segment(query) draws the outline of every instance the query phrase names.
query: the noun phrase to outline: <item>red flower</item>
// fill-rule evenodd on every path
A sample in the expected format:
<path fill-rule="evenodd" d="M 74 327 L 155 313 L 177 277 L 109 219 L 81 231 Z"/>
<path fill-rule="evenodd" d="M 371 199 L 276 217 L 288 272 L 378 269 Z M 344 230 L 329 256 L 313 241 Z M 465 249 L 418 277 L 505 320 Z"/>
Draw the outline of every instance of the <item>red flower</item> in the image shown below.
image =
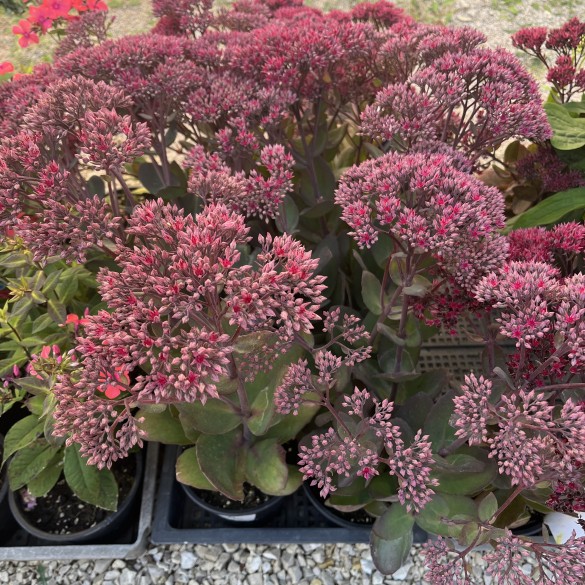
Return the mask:
<path fill-rule="evenodd" d="M 107 11 L 108 9 L 106 3 L 101 0 L 72 0 L 73 8 L 79 12 L 88 11 Z"/>
<path fill-rule="evenodd" d="M 98 386 L 98 390 L 104 393 L 107 398 L 114 399 L 118 397 L 121 393 L 126 391 L 127 389 L 124 385 L 129 385 L 129 377 L 123 372 L 121 367 L 115 367 L 114 381 L 110 378 L 112 377 L 104 372 L 100 372 L 99 376 L 100 386 Z"/>
<path fill-rule="evenodd" d="M 72 7 L 72 0 L 44 0 L 41 6 L 43 8 L 47 11 L 48 16 L 54 19 L 65 17 L 67 16 Z"/>
<path fill-rule="evenodd" d="M 0 76 L 11 72 L 15 70 L 13 64 L 7 61 L 3 61 L 5 62 L 0 62 Z"/>
<path fill-rule="evenodd" d="M 37 34 L 33 31 L 31 23 L 27 20 L 20 20 L 19 24 L 13 27 L 12 32 L 17 35 L 22 35 L 18 42 L 20 46 L 24 48 L 28 46 L 39 42 L 39 38 Z"/>
<path fill-rule="evenodd" d="M 28 20 L 32 23 L 38 25 L 40 28 L 42 33 L 46 33 L 51 27 L 53 22 L 53 18 L 49 14 L 48 8 L 45 6 L 31 6 L 29 10 L 29 16 Z"/>

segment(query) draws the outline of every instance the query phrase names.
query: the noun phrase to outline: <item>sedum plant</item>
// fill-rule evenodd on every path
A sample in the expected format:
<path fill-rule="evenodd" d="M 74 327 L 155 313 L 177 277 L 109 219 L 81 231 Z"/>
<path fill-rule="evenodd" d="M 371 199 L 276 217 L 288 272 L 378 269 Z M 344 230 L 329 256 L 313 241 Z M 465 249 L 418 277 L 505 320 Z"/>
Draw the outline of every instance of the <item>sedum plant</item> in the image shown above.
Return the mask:
<path fill-rule="evenodd" d="M 288 360 L 301 352 L 322 298 L 323 277 L 312 275 L 317 262 L 291 236 L 265 237 L 252 264 L 243 263 L 239 248 L 249 241 L 243 218 L 220 204 L 209 204 L 195 219 L 158 199 L 136 208 L 126 230 L 133 247 L 119 245 L 116 260 L 121 272 L 103 269 L 98 276 L 100 294 L 110 310 L 87 318 L 77 346 L 81 369 L 61 379 L 53 391 L 56 399 L 55 434 L 69 436 L 68 443 L 78 443 L 91 464 L 106 468 L 146 437 L 195 446 L 183 452 L 177 464 L 178 479 L 199 488 L 216 490 L 233 499 L 242 499 L 244 480 L 271 495 L 285 495 L 299 488 L 301 474 L 286 462 L 282 444 L 294 438 L 316 409 L 305 408 L 300 419 L 291 421 L 275 415 L 272 400 L 274 385 Z M 228 463 L 221 453 L 232 453 Z M 133 414 L 136 404 L 142 409 Z"/>
<path fill-rule="evenodd" d="M 385 574 L 396 571 L 408 554 L 415 524 L 437 537 L 426 548 L 430 579 L 437 583 L 471 583 L 464 557 L 475 545 L 492 544 L 490 571 L 503 583 L 528 583 L 516 570 L 525 554 L 536 554 L 539 562 L 530 583 L 582 583 L 584 541 L 573 537 L 565 546 L 518 537 L 510 531 L 534 511 L 557 509 L 572 513 L 582 508 L 585 416 L 582 409 L 583 225 L 575 223 L 503 235 L 505 202 L 501 192 L 477 178 L 509 139 L 546 141 L 553 136 L 535 82 L 511 54 L 484 48 L 485 37 L 477 31 L 419 24 L 385 1 L 327 14 L 293 1 L 255 0 L 217 11 L 206 1 L 154 2 L 158 22 L 153 33 L 64 49 L 55 63 L 0 87 L 0 111 L 11 113 L 0 129 L 0 227 L 22 241 L 42 269 L 56 261 L 81 264 L 96 277 L 100 302 L 78 327 L 74 350 L 47 392 L 53 403 L 51 434 L 103 470 L 147 439 L 182 446 L 176 477 L 189 485 L 242 500 L 246 482 L 274 496 L 293 492 L 305 477 L 333 507 L 346 511 L 364 509 L 375 518 L 371 540 L 375 563 Z M 451 333 L 462 327 L 486 347 L 482 363 L 463 377 L 441 370 L 421 371 L 426 342 L 442 328 Z M 298 444 L 298 468 L 287 456 Z"/>

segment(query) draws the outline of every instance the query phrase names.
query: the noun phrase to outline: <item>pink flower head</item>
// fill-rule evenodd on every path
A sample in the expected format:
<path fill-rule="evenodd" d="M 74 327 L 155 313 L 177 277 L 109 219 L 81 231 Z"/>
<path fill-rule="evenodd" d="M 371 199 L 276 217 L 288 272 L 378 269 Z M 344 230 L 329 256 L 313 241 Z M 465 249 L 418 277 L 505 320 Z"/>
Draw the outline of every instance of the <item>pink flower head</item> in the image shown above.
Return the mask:
<path fill-rule="evenodd" d="M 542 227 L 533 227 L 514 230 L 508 236 L 510 259 L 514 261 L 525 261 L 550 262 L 554 259 L 551 249 L 551 232 Z"/>
<path fill-rule="evenodd" d="M 116 261 L 120 271 L 103 269 L 98 276 L 101 297 L 110 309 L 87 317 L 77 348 L 81 364 L 77 372 L 62 377 L 54 390 L 59 403 L 55 412 L 56 433 L 70 435 L 97 466 L 108 466 L 142 438 L 129 411 L 116 411 L 114 407 L 124 400 L 164 403 L 205 401 L 218 397 L 217 382 L 230 376 L 234 349 L 233 329 L 224 330 L 228 321 L 247 334 L 258 334 L 268 340 L 263 351 L 267 354 L 291 344 L 295 334 L 310 331 L 321 301 L 324 277 L 313 275 L 317 263 L 300 243 L 287 236 L 260 239 L 261 250 L 254 265 L 240 265 L 240 247 L 249 241 L 243 218 L 220 204 L 211 204 L 195 217 L 157 199 L 135 207 L 126 231 L 132 238 L 130 246 L 119 240 Z M 81 429 L 76 422 L 82 413 L 93 409 L 98 413 Z M 128 427 L 121 438 L 112 433 L 101 434 L 121 422 Z"/>
<path fill-rule="evenodd" d="M 19 45 L 24 48 L 31 44 L 35 44 L 39 42 L 39 38 L 37 34 L 33 30 L 31 22 L 27 20 L 20 20 L 19 23 L 12 28 L 12 32 L 16 35 L 20 35 L 19 41 Z"/>
<path fill-rule="evenodd" d="M 5 62 L 0 62 L 0 76 L 3 75 L 7 74 L 14 71 L 14 68 L 13 64 L 7 61 L 3 61 Z"/>
<path fill-rule="evenodd" d="M 441 141 L 459 150 L 472 160 L 476 160 L 511 137 L 525 137 L 539 142 L 549 138 L 552 132 L 541 104 L 538 86 L 518 60 L 506 51 L 474 47 L 469 50 L 445 51 L 410 74 L 406 80 L 391 84 L 379 91 L 373 104 L 366 107 L 362 116 L 362 129 L 364 133 L 383 140 L 394 141 L 403 151 L 428 142 Z"/>
<path fill-rule="evenodd" d="M 500 266 L 507 254 L 507 242 L 498 232 L 504 222 L 502 194 L 497 189 L 488 187 L 468 174 L 453 168 L 451 157 L 447 155 L 411 154 L 405 155 L 391 153 L 353 167 L 342 176 L 335 198 L 336 202 L 342 209 L 342 219 L 353 229 L 350 233 L 361 248 L 369 248 L 377 241 L 379 233 L 388 233 L 412 249 L 421 248 L 430 252 L 440 266 L 460 285 L 468 289 L 488 270 Z"/>
<path fill-rule="evenodd" d="M 27 368 L 30 375 L 40 379 L 43 379 L 39 372 L 35 369 L 35 365 L 39 360 L 43 360 L 54 359 L 57 364 L 61 364 L 62 360 L 61 352 L 59 346 L 55 345 L 50 346 L 43 346 L 43 347 L 39 355 L 35 355 L 28 365 Z"/>
<path fill-rule="evenodd" d="M 574 17 L 560 27 L 549 31 L 546 47 L 548 48 L 569 53 L 580 48 L 585 37 L 585 22 L 581 22 L 577 17 Z"/>
<path fill-rule="evenodd" d="M 522 50 L 533 53 L 539 53 L 546 40 L 548 30 L 544 27 L 533 27 L 521 29 L 512 36 L 512 42 L 514 46 Z"/>

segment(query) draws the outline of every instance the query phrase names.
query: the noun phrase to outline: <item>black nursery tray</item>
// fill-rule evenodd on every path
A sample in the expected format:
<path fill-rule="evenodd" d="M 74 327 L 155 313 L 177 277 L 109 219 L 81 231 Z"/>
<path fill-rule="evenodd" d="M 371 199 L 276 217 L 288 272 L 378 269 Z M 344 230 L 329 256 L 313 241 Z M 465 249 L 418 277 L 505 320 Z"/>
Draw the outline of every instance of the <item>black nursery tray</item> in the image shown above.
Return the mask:
<path fill-rule="evenodd" d="M 369 543 L 370 527 L 343 528 L 330 523 L 313 506 L 301 490 L 286 498 L 282 509 L 261 526 L 248 526 L 225 522 L 218 518 L 199 508 L 188 499 L 175 479 L 175 463 L 178 449 L 166 446 L 158 492 L 156 500 L 151 540 L 153 544 L 193 543 L 200 544 L 238 543 L 261 544 L 328 543 Z M 426 533 L 415 527 L 414 541 L 419 543 L 426 541 Z"/>
<path fill-rule="evenodd" d="M 0 561 L 68 560 L 72 559 L 81 560 L 137 558 L 145 550 L 148 540 L 148 534 L 151 527 L 159 451 L 159 445 L 155 443 L 149 443 L 146 449 L 146 454 L 142 487 L 142 492 L 138 499 L 127 528 L 124 532 L 118 533 L 115 539 L 105 543 L 73 545 L 43 545 L 33 537 L 28 535 L 21 529 L 17 527 L 8 539 L 0 542 Z"/>

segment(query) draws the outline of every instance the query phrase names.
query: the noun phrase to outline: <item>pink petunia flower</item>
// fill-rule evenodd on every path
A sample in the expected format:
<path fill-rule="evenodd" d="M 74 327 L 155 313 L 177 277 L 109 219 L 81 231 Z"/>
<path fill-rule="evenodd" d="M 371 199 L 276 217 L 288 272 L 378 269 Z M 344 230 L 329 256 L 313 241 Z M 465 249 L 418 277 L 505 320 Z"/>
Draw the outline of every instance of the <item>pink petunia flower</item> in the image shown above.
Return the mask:
<path fill-rule="evenodd" d="M 61 18 L 68 16 L 69 12 L 72 8 L 72 4 L 71 0 L 44 0 L 41 6 L 43 8 L 47 11 L 48 16 L 54 19 Z"/>
<path fill-rule="evenodd" d="M 14 71 L 14 67 L 13 64 L 7 61 L 3 61 L 5 62 L 0 62 L 0 76 Z"/>
<path fill-rule="evenodd" d="M 20 35 L 18 42 L 21 47 L 25 48 L 31 44 L 35 44 L 39 42 L 39 38 L 37 34 L 33 30 L 31 22 L 27 20 L 20 20 L 18 25 L 15 25 L 12 30 L 15 35 Z"/>
<path fill-rule="evenodd" d="M 50 16 L 48 8 L 45 6 L 31 6 L 29 10 L 29 14 L 28 21 L 40 27 L 42 34 L 46 33 L 51 27 L 53 23 L 53 18 Z"/>

